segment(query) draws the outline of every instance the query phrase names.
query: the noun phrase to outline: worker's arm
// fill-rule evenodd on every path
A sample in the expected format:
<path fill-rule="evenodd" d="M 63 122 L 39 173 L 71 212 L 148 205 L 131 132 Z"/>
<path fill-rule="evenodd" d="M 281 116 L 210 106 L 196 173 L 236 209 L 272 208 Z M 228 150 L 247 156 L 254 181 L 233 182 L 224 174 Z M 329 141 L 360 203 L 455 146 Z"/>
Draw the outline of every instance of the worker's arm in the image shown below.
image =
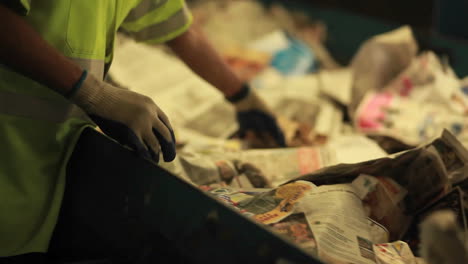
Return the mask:
<path fill-rule="evenodd" d="M 243 84 L 241 80 L 236 76 L 227 64 L 206 39 L 201 31 L 197 30 L 193 27 L 192 27 L 183 34 L 167 43 L 170 48 L 198 75 L 218 89 L 227 97 L 229 97 L 237 93 L 241 88 Z"/>
<path fill-rule="evenodd" d="M 248 85 L 240 80 L 210 44 L 199 30 L 195 30 L 193 27 L 181 35 L 170 41 L 167 44 L 179 57 L 187 65 L 198 75 L 211 84 L 224 94 L 227 100 L 229 100 L 237 110 L 237 117 L 241 135 L 250 131 L 255 133 L 260 137 L 272 137 L 279 146 L 285 146 L 284 136 L 276 121 L 276 117 L 263 101 Z"/>
<path fill-rule="evenodd" d="M 175 158 L 175 139 L 168 119 L 152 100 L 142 95 L 127 90 L 114 87 L 83 70 L 49 44 L 21 17 L 8 8 L 0 4 L 0 31 L 3 37 L 0 43 L 0 63 L 50 88 L 63 95 L 79 106 L 89 114 L 104 132 L 124 144 L 128 145 L 147 157 L 152 156 L 157 161 L 160 147 L 167 162 Z"/>
<path fill-rule="evenodd" d="M 0 43 L 0 62 L 22 74 L 53 89 L 57 92 L 63 94 L 67 93 L 79 79 L 82 73 L 82 69 L 57 51 L 45 41 L 41 37 L 22 17 L 0 4 L 0 31 L 3 37 Z"/>

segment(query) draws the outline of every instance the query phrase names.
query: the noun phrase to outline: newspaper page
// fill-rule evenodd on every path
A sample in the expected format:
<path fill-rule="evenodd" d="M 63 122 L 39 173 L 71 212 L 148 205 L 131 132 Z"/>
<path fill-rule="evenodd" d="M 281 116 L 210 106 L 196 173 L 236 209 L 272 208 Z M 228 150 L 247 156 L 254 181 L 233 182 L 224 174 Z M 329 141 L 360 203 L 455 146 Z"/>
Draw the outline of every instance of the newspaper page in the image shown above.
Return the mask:
<path fill-rule="evenodd" d="M 273 190 L 254 194 L 249 197 L 252 193 L 227 191 L 222 188 L 208 191 L 228 204 L 236 208 L 243 214 L 271 227 L 272 231 L 296 243 L 308 253 L 313 255 L 328 263 L 375 263 L 372 248 L 375 237 L 385 237 L 386 229 L 371 221 L 366 217 L 362 205 L 361 200 L 356 194 L 355 188 L 348 184 L 344 184 L 318 187 L 309 182 L 297 181 L 279 187 Z"/>
<path fill-rule="evenodd" d="M 297 245 L 308 253 L 317 257 L 319 256 L 317 240 L 307 219 L 305 214 L 303 212 L 299 213 L 295 213 L 276 223 L 270 225 L 273 231 L 279 235 L 284 237 Z M 372 243 L 377 244 L 383 243 L 388 240 L 388 231 L 384 227 L 368 218 L 369 228 Z"/>
<path fill-rule="evenodd" d="M 296 244 L 307 253 L 319 258 L 326 263 L 375 263 L 379 258 L 387 260 L 390 253 L 374 252 L 375 247 L 382 249 L 388 241 L 389 234 L 385 227 L 367 217 L 362 204 L 360 190 L 351 184 L 326 185 L 317 187 L 309 182 L 298 181 L 273 189 L 238 189 L 226 187 L 222 188 L 201 187 L 206 191 L 231 207 L 235 208 L 240 213 L 270 227 L 273 232 Z"/>
<path fill-rule="evenodd" d="M 300 201 L 298 210 L 304 212 L 314 234 L 317 242 L 319 258 L 328 263 L 375 263 L 369 226 L 362 205 L 361 200 L 356 194 L 355 188 L 348 184 L 337 184 L 339 185 L 321 186 L 315 188 L 310 192 Z"/>
<path fill-rule="evenodd" d="M 366 197 L 369 193 L 376 192 L 375 183 L 387 186 L 389 196 L 385 197 L 393 203 L 403 200 L 405 190 L 393 182 L 387 179 L 370 182 L 377 178 L 362 174 L 353 184 L 343 184 L 316 186 L 309 182 L 298 181 L 284 185 L 273 190 L 269 189 L 246 189 L 201 187 L 230 206 L 234 207 L 242 214 L 270 227 L 273 232 L 295 243 L 309 254 L 319 258 L 326 263 L 423 263 L 414 257 L 410 247 L 400 240 L 389 244 L 389 233 L 386 228 L 379 223 L 369 218 L 364 208 Z"/>

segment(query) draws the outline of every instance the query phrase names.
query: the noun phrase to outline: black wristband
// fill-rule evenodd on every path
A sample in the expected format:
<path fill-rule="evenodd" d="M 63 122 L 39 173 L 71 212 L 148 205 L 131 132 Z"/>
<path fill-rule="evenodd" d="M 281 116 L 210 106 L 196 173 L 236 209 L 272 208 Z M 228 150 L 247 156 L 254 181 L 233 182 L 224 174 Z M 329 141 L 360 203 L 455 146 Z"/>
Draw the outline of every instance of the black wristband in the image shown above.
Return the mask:
<path fill-rule="evenodd" d="M 66 98 L 69 99 L 75 95 L 78 90 L 79 90 L 87 76 L 87 72 L 85 69 L 80 77 L 80 78 L 73 86 L 65 95 Z"/>
<path fill-rule="evenodd" d="M 235 94 L 229 97 L 225 97 L 226 99 L 227 100 L 232 103 L 235 103 L 243 99 L 249 94 L 250 90 L 250 88 L 248 84 L 246 83 L 244 83 L 240 90 Z"/>

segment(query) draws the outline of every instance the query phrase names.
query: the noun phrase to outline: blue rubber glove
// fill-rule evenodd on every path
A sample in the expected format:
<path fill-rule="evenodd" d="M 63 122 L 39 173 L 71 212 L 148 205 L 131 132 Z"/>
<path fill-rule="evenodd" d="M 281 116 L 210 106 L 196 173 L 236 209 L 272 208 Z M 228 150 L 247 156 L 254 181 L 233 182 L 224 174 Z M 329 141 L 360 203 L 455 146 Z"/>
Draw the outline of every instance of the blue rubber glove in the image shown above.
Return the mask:
<path fill-rule="evenodd" d="M 241 90 L 236 94 L 230 97 L 225 98 L 233 104 L 236 110 L 236 115 L 239 126 L 239 136 L 244 137 L 249 130 L 255 133 L 257 137 L 261 138 L 267 135 L 274 139 L 279 147 L 286 147 L 284 135 L 277 122 L 275 116 L 263 100 L 246 84 L 245 84 Z"/>
<path fill-rule="evenodd" d="M 161 151 L 166 162 L 174 160 L 176 155 L 175 140 L 174 134 L 168 118 L 160 108 L 149 97 L 133 92 L 129 90 L 115 87 L 98 79 L 91 74 L 84 73 L 82 78 L 75 86 L 69 98 L 73 102 L 82 108 L 102 130 L 106 134 L 116 140 L 120 143 L 128 146 L 133 149 L 142 156 L 158 162 Z"/>

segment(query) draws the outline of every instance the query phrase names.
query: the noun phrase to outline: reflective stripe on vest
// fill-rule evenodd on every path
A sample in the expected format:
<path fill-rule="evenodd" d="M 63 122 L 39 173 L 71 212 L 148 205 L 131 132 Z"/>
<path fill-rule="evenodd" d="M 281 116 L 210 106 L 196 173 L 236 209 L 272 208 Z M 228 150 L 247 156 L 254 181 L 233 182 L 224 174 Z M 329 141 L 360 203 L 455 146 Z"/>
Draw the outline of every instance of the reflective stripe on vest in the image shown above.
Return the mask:
<path fill-rule="evenodd" d="M 70 118 L 78 118 L 92 122 L 85 112 L 75 105 L 69 103 L 51 102 L 51 101 L 39 98 L 29 95 L 23 95 L 4 91 L 0 91 L 0 114 L 3 114 L 33 119 L 58 123 L 63 122 Z"/>
<path fill-rule="evenodd" d="M 134 38 L 138 41 L 142 41 L 150 39 L 154 39 L 165 36 L 173 32 L 182 27 L 187 23 L 190 16 L 190 12 L 186 6 L 184 7 L 167 20 L 163 22 L 155 24 L 145 28 L 143 30 L 134 33 Z"/>
<path fill-rule="evenodd" d="M 166 3 L 169 0 L 142 0 L 136 7 L 131 10 L 125 19 L 126 22 L 131 22 L 135 21 L 153 11 L 157 9 Z"/>
<path fill-rule="evenodd" d="M 103 79 L 104 75 L 104 68 L 105 64 L 104 60 L 90 59 L 74 58 L 70 58 L 72 61 L 79 65 L 82 69 L 86 69 L 88 72 L 101 79 Z"/>

